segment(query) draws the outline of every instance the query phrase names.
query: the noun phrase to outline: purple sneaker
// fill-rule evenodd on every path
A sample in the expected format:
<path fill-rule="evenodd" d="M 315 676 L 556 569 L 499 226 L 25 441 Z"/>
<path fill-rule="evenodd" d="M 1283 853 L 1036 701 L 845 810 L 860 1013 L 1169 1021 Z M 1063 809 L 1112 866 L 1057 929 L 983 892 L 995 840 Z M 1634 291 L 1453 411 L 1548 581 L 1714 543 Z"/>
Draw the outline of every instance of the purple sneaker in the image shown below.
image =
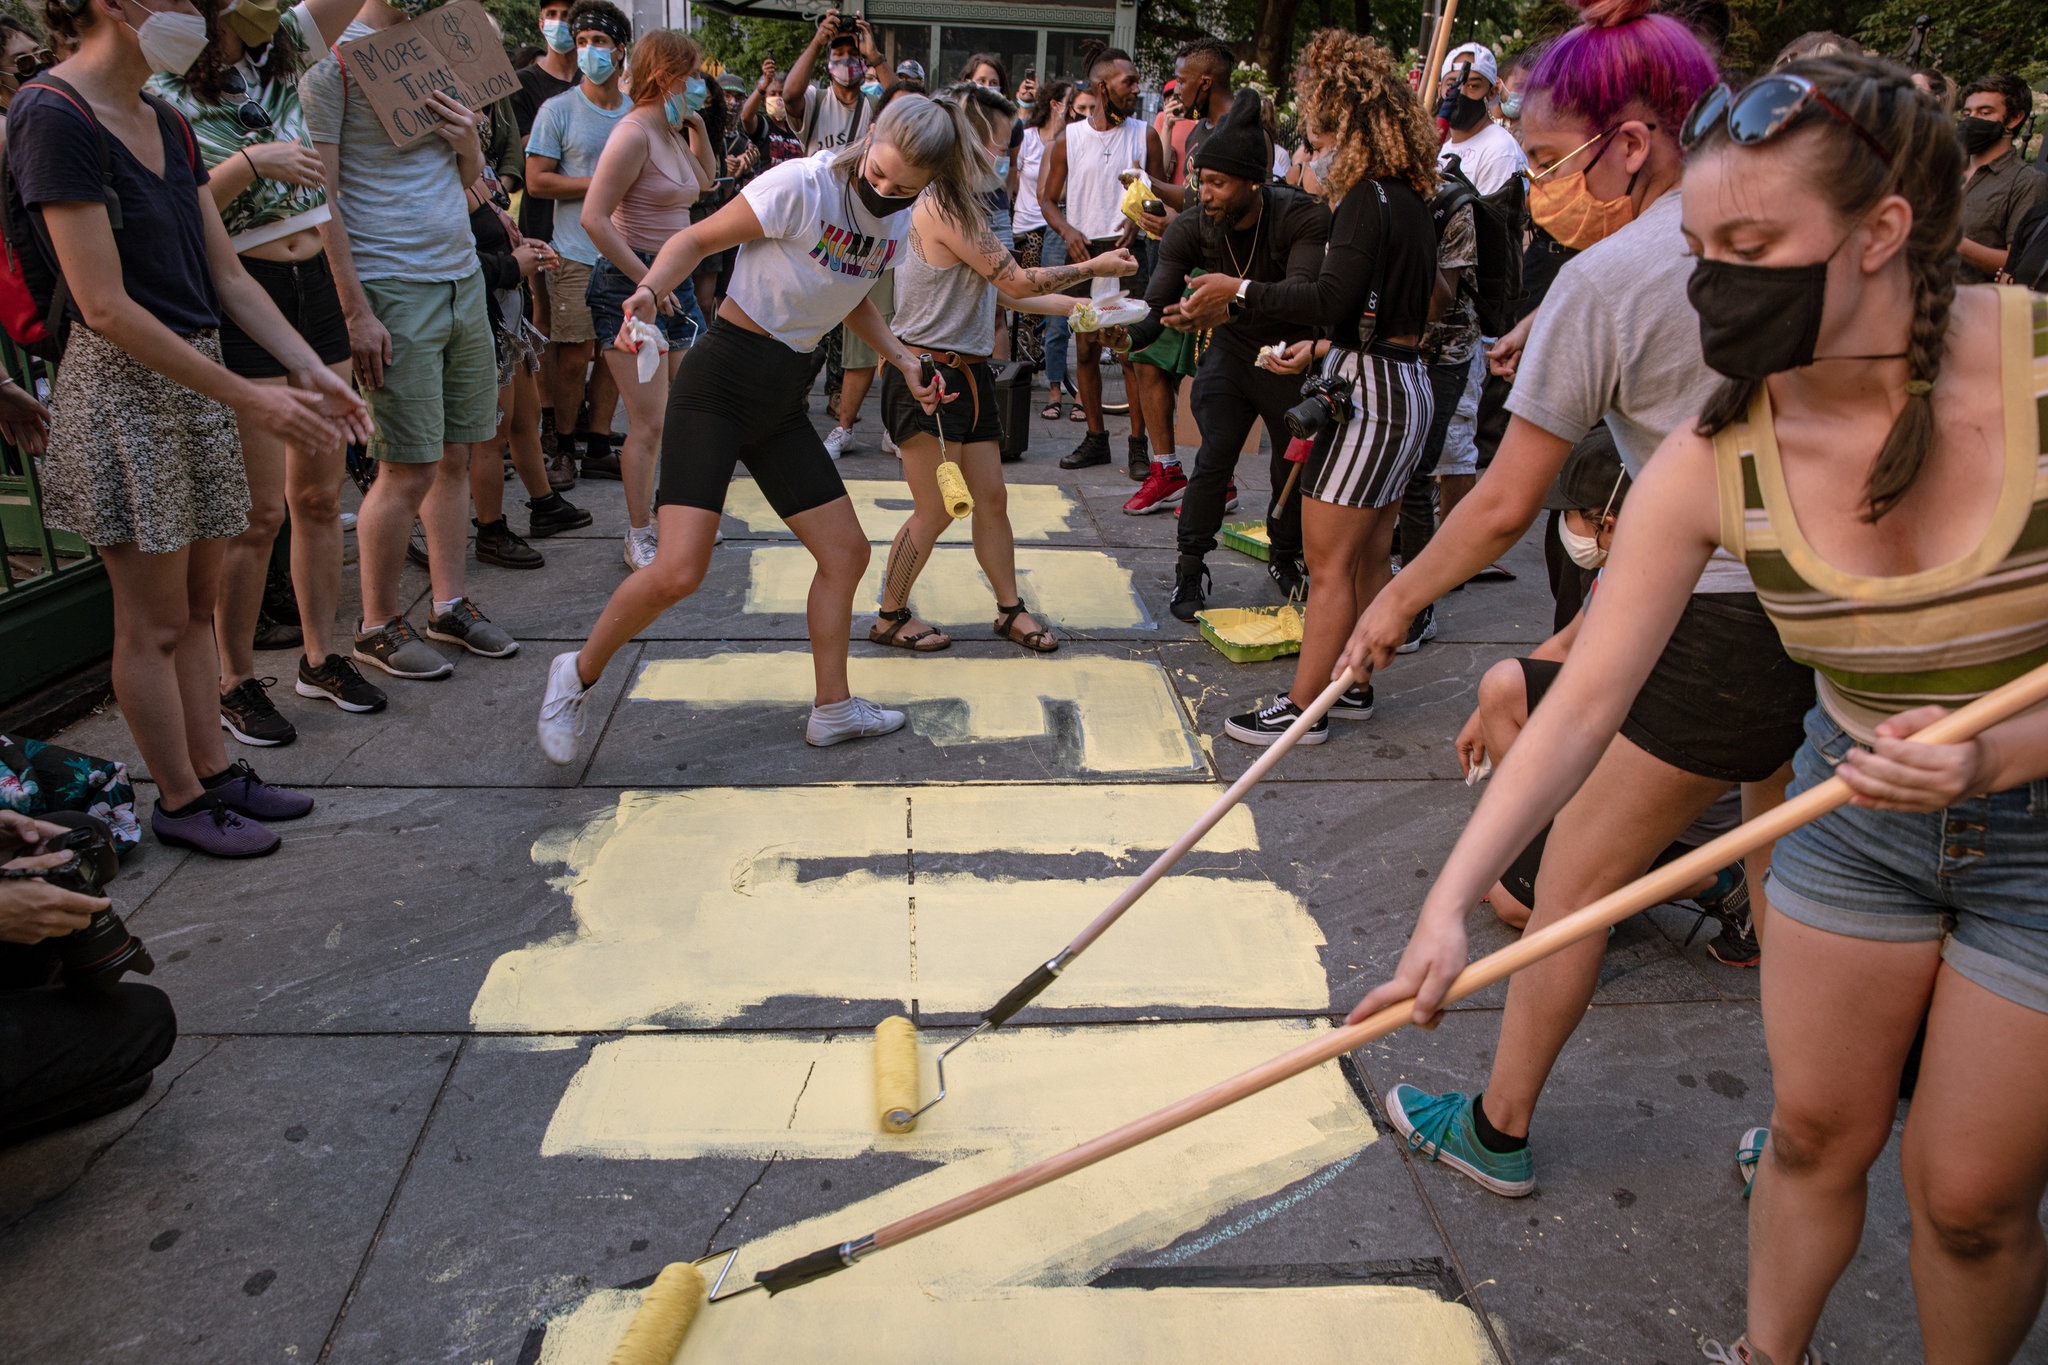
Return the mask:
<path fill-rule="evenodd" d="M 219 795 L 229 808 L 242 816 L 261 821 L 277 821 L 301 818 L 314 810 L 314 799 L 306 794 L 265 783 L 253 770 L 248 761 L 238 761 L 218 775 L 200 780 L 208 792 Z"/>
<path fill-rule="evenodd" d="M 205 797 L 178 815 L 167 815 L 159 802 L 155 803 L 151 819 L 151 828 L 159 842 L 169 846 L 189 847 L 211 856 L 233 859 L 265 856 L 275 851 L 282 841 L 264 826 L 237 813 L 211 792 Z"/>

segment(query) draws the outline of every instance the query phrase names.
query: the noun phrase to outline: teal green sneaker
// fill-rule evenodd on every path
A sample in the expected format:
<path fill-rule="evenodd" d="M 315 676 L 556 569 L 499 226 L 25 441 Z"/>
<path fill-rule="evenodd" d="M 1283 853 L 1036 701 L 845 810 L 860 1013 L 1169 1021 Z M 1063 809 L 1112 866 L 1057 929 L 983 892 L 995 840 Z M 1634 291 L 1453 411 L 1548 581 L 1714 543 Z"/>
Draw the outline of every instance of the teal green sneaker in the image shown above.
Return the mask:
<path fill-rule="evenodd" d="M 1386 1103 L 1389 1119 L 1411 1149 L 1467 1175 L 1489 1191 L 1508 1197 L 1523 1197 L 1536 1190 L 1532 1157 L 1527 1147 L 1512 1153 L 1495 1153 L 1484 1146 L 1477 1137 L 1472 1120 L 1470 1097 L 1455 1091 L 1436 1096 L 1401 1083 L 1387 1092 Z"/>
<path fill-rule="evenodd" d="M 1743 1181 L 1743 1197 L 1746 1201 L 1751 1194 L 1758 1167 L 1769 1136 L 1768 1127 L 1752 1127 L 1745 1132 L 1738 1145 L 1736 1161 L 1738 1175 Z"/>

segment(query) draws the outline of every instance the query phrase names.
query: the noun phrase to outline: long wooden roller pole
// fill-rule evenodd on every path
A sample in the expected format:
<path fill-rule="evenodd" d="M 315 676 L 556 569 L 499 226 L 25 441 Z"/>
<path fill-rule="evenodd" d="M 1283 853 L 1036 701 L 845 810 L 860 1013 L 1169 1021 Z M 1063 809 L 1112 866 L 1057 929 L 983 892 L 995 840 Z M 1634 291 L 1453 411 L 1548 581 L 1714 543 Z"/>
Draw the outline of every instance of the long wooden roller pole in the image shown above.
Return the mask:
<path fill-rule="evenodd" d="M 880 1228 L 868 1237 L 817 1252 L 756 1276 L 773 1294 L 841 1269 L 868 1252 L 894 1246 L 1070 1174 L 1207 1115 L 1395 1031 L 1413 1017 L 1411 1000 L 1390 1005 L 1356 1024 L 1344 1026 L 1159 1111 L 1012 1174 Z M 1444 1003 L 1460 1001 L 1567 946 L 1679 894 L 1711 874 L 1846 803 L 1852 793 L 1837 776 L 1546 927 L 1469 965 L 1452 983 Z M 1970 738 L 1987 728 L 2048 701 L 2048 663 L 1918 731 L 1913 742 L 1948 743 Z M 1237 786 L 1243 786 L 1259 770 L 1256 766 Z M 1218 818 L 1228 799 L 1213 808 Z"/>
<path fill-rule="evenodd" d="M 1433 113 L 1438 104 L 1435 96 L 1441 80 L 1440 73 L 1442 64 L 1449 50 L 1451 33 L 1458 6 L 1458 0 L 1446 0 L 1445 9 L 1432 41 L 1427 64 L 1423 72 L 1419 93 L 1426 107 Z"/>

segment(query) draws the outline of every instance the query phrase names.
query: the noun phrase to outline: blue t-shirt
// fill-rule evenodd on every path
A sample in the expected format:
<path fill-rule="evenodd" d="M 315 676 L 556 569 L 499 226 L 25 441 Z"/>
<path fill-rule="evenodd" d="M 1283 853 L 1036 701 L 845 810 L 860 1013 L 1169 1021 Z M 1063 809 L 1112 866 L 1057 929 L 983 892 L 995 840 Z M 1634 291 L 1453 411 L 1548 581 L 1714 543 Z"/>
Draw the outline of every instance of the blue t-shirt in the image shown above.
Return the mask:
<path fill-rule="evenodd" d="M 209 176 L 187 129 L 176 114 L 156 109 L 165 162 L 161 179 L 139 160 L 118 137 L 108 132 L 113 182 L 124 220 L 115 237 L 124 287 L 129 297 L 177 334 L 188 335 L 219 326 L 221 309 L 209 268 L 198 195 Z M 20 90 L 7 111 L 7 160 L 31 214 L 36 241 L 53 263 L 57 260 L 39 209 L 46 204 L 69 202 L 104 203 L 95 120 L 75 102 L 51 88 L 28 84 Z"/>
<path fill-rule="evenodd" d="M 560 175 L 579 178 L 591 177 L 611 132 L 632 106 L 623 96 L 617 109 L 606 110 L 593 103 L 578 86 L 547 101 L 539 108 L 527 141 L 527 155 L 555 158 Z M 552 244 L 563 257 L 594 267 L 600 255 L 580 223 L 582 198 L 555 200 Z"/>

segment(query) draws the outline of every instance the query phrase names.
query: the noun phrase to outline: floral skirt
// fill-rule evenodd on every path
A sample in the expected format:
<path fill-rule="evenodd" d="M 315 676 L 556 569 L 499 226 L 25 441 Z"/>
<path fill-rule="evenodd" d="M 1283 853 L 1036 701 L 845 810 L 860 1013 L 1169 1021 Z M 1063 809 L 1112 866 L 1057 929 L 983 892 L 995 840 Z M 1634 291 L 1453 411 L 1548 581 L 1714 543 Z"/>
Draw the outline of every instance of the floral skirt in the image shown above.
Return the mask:
<path fill-rule="evenodd" d="M 196 540 L 231 537 L 246 529 L 251 504 L 235 415 L 231 408 L 165 378 L 81 323 L 74 323 L 55 379 L 48 450 L 38 463 L 45 522 L 97 546 L 133 543 L 146 553 L 171 553 Z M 210 329 L 182 339 L 210 360 L 221 361 L 218 333 Z"/>

